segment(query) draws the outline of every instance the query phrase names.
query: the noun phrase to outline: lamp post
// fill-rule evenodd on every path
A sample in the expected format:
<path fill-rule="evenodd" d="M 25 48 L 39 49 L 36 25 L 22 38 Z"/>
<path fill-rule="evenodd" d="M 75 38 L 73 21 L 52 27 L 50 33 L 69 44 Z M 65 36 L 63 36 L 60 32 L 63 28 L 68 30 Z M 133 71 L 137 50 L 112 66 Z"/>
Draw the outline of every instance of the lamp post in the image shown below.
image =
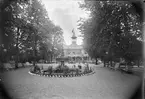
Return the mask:
<path fill-rule="evenodd" d="M 104 57 L 104 67 L 106 67 L 106 57 L 108 54 L 108 52 L 106 50 Z"/>

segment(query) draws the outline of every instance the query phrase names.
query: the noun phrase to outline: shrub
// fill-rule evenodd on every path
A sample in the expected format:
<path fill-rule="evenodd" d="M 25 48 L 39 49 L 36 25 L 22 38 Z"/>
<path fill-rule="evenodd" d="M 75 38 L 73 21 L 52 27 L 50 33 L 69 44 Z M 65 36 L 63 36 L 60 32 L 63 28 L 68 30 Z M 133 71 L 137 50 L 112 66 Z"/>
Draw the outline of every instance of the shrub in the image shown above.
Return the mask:
<path fill-rule="evenodd" d="M 43 74 L 46 73 L 52 74 L 53 70 L 52 66 L 50 66 L 45 70 L 44 69 Z"/>
<path fill-rule="evenodd" d="M 80 74 L 79 73 L 79 69 L 76 69 L 76 75 Z"/>
<path fill-rule="evenodd" d="M 53 70 L 52 66 L 51 66 L 47 68 L 49 69 L 48 70 L 49 74 L 52 74 Z"/>
<path fill-rule="evenodd" d="M 34 72 L 36 73 L 41 71 L 39 70 L 41 70 L 39 66 L 36 65 L 34 68 Z"/>

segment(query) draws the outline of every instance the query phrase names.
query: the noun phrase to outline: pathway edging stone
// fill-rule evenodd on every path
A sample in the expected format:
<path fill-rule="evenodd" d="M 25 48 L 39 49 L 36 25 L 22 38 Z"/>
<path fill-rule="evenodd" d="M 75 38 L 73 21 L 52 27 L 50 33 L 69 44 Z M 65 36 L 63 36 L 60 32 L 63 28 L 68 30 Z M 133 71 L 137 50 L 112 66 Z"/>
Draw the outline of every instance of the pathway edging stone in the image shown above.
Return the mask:
<path fill-rule="evenodd" d="M 75 75 L 77 74 L 73 75 L 45 75 L 32 73 L 31 71 L 27 72 L 31 75 L 43 76 L 47 77 L 60 78 L 66 78 L 71 77 L 69 78 L 74 77 L 78 77 L 91 75 L 95 73 L 95 71 L 93 71 L 89 73 L 85 74 L 83 74 Z"/>

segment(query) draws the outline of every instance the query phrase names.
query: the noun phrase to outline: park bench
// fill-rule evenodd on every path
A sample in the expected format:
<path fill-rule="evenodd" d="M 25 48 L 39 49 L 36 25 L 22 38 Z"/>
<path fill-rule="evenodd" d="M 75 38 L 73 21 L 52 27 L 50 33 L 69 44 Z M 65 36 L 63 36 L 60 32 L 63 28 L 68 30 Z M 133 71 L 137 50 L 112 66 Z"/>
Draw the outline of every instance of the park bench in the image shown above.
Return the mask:
<path fill-rule="evenodd" d="M 133 66 L 131 65 L 127 65 L 123 70 L 122 68 L 122 72 L 131 73 L 132 73 L 132 70 Z"/>
<path fill-rule="evenodd" d="M 114 66 L 114 70 L 119 70 L 120 68 L 120 63 L 115 63 Z"/>
<path fill-rule="evenodd" d="M 115 63 L 111 66 L 113 67 L 109 67 L 114 70 L 118 70 L 122 72 L 126 70 L 126 64 L 117 62 L 118 63 Z"/>
<path fill-rule="evenodd" d="M 110 63 L 108 63 L 106 64 L 110 66 L 108 66 L 109 68 L 114 70 L 115 68 L 116 63 L 114 62 L 112 62 L 112 67 Z"/>
<path fill-rule="evenodd" d="M 1 61 L 0 63 L 0 72 L 3 72 L 5 70 L 4 65 Z"/>
<path fill-rule="evenodd" d="M 14 69 L 10 63 L 4 63 L 4 69 L 9 70 L 10 70 Z"/>
<path fill-rule="evenodd" d="M 121 69 L 119 70 L 124 70 L 125 72 L 126 68 L 126 63 L 120 63 L 119 68 Z"/>
<path fill-rule="evenodd" d="M 21 63 L 18 63 L 18 67 L 21 68 L 25 66 Z"/>
<path fill-rule="evenodd" d="M 28 62 L 26 62 L 25 65 L 25 67 L 29 66 L 28 67 L 33 65 Z"/>
<path fill-rule="evenodd" d="M 113 62 L 112 66 L 108 66 L 112 69 L 115 70 L 125 70 L 126 66 L 125 65 L 118 62 L 114 63 Z"/>
<path fill-rule="evenodd" d="M 11 70 L 15 68 L 15 61 L 11 61 L 9 62 L 11 66 L 11 69 L 8 70 Z"/>
<path fill-rule="evenodd" d="M 133 66 L 128 64 L 127 66 L 127 63 L 121 63 L 120 62 L 119 69 L 123 74 L 123 72 L 128 73 L 132 73 L 132 70 Z"/>
<path fill-rule="evenodd" d="M 108 67 L 113 70 L 117 70 L 119 67 L 119 63 L 113 62 L 112 61 L 112 67 L 109 62 L 108 64 L 110 65 Z"/>
<path fill-rule="evenodd" d="M 108 66 L 109 68 L 110 63 L 108 62 L 105 63 L 107 68 Z"/>

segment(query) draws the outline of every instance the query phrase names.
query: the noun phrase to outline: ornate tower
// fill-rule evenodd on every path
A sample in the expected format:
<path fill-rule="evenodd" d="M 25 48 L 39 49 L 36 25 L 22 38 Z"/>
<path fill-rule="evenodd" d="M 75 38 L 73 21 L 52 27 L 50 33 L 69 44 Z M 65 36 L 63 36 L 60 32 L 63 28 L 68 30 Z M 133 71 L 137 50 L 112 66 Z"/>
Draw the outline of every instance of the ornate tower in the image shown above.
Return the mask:
<path fill-rule="evenodd" d="M 74 29 L 72 31 L 73 34 L 71 38 L 72 38 L 72 44 L 76 44 L 77 38 L 75 34 Z"/>

